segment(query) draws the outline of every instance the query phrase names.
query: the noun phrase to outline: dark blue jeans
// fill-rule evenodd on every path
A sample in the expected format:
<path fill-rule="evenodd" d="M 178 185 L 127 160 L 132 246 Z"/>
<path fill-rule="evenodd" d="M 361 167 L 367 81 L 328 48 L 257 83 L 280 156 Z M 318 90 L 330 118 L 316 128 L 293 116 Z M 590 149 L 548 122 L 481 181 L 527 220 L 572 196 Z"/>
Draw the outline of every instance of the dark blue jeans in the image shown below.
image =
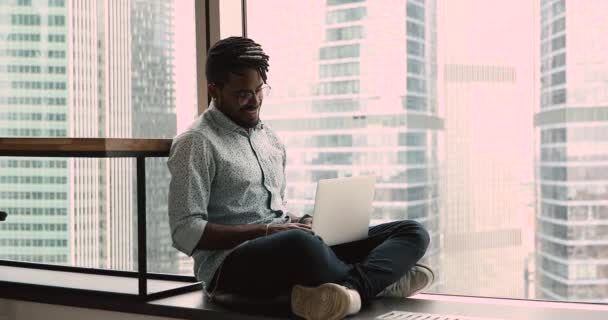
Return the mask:
<path fill-rule="evenodd" d="M 329 282 L 343 284 L 358 291 L 364 303 L 368 302 L 386 287 L 399 279 L 422 258 L 429 244 L 429 235 L 422 225 L 414 221 L 407 220 L 378 225 L 370 228 L 368 238 L 361 240 L 329 247 L 319 237 L 300 230 L 290 230 L 255 239 L 242 245 L 230 254 L 223 263 L 216 288 L 221 291 L 246 296 L 271 298 L 283 294 L 287 294 L 294 285 L 315 286 Z"/>

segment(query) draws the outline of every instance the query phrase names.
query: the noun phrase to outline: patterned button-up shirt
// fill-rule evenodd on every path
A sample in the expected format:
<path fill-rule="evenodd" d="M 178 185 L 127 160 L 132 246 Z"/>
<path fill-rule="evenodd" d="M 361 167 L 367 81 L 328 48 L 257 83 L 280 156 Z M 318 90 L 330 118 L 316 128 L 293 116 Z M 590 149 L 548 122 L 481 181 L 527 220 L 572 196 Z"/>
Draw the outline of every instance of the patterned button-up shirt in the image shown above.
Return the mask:
<path fill-rule="evenodd" d="M 212 104 L 207 111 L 202 115 L 183 133 L 174 138 L 168 162 L 171 178 L 169 194 L 169 217 L 173 246 L 180 251 L 194 258 L 194 273 L 199 280 L 204 282 L 206 289 L 214 274 L 225 258 L 235 249 L 210 251 L 198 249 L 197 245 L 205 229 L 208 222 L 228 225 L 245 224 L 285 223 L 289 220 L 284 200 L 286 184 L 285 179 L 285 163 L 286 155 L 284 146 L 270 128 L 261 122 L 254 128 L 244 129 L 232 121 Z"/>

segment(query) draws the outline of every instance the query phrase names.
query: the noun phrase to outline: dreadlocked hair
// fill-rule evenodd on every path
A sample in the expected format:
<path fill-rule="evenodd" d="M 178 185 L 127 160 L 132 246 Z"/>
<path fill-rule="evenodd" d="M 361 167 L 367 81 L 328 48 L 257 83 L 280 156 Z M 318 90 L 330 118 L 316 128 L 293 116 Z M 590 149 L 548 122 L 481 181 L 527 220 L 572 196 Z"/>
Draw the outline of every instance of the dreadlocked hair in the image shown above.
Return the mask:
<path fill-rule="evenodd" d="M 240 37 L 230 37 L 221 40 L 212 46 L 208 52 L 206 63 L 206 78 L 209 83 L 214 83 L 221 86 L 228 80 L 229 73 L 242 74 L 242 69 L 251 68 L 258 70 L 265 84 L 266 83 L 269 64 L 269 56 L 265 54 L 260 45 L 248 38 Z"/>

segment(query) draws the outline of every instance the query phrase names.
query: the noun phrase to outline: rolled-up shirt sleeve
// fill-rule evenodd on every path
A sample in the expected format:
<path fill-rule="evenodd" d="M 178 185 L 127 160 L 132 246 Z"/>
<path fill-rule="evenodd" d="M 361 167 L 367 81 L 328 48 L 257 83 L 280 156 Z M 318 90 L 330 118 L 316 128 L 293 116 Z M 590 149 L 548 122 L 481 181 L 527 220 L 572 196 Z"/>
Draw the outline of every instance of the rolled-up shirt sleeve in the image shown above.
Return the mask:
<path fill-rule="evenodd" d="M 209 201 L 210 189 L 214 174 L 215 168 L 212 156 L 205 140 L 199 133 L 187 132 L 174 139 L 167 163 L 171 177 L 169 192 L 168 210 L 173 246 L 190 257 L 199 242 L 208 222 L 208 214 L 207 209 Z"/>

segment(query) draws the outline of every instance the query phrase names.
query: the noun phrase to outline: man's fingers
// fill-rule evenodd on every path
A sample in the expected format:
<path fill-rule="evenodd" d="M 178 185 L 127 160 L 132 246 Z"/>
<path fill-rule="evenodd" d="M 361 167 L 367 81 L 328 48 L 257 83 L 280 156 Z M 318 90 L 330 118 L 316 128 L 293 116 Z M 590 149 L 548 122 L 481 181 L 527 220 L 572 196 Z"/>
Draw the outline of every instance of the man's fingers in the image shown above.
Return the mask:
<path fill-rule="evenodd" d="M 289 229 L 298 229 L 314 234 L 314 233 L 311 228 L 311 226 L 303 224 L 297 223 L 291 223 L 287 225 Z"/>
<path fill-rule="evenodd" d="M 302 228 L 311 229 L 311 225 L 299 223 L 292 223 L 295 225 L 299 227 L 300 228 Z"/>

